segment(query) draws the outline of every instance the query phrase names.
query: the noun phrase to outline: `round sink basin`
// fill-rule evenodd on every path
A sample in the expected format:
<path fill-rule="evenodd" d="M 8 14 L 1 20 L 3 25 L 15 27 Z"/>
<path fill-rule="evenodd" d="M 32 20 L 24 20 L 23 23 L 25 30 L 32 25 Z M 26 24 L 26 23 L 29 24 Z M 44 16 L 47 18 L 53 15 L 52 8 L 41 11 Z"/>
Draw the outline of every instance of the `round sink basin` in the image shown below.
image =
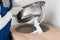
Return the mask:
<path fill-rule="evenodd" d="M 18 32 L 25 33 L 30 33 L 34 31 L 35 29 L 36 31 L 36 29 L 33 24 L 23 24 L 19 26 L 14 29 Z M 45 32 L 49 30 L 49 28 L 48 27 L 42 24 L 40 25 L 44 33 Z"/>

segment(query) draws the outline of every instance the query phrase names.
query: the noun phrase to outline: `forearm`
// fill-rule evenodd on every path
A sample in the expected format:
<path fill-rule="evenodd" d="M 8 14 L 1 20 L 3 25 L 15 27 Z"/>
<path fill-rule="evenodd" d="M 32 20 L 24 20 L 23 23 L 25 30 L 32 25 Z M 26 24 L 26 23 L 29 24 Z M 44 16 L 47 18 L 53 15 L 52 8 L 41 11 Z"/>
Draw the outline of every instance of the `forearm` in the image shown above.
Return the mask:
<path fill-rule="evenodd" d="M 12 17 L 12 15 L 9 11 L 8 14 L 7 12 L 5 16 L 0 18 L 0 31 L 3 27 L 4 29 L 4 27 L 9 21 Z"/>
<path fill-rule="evenodd" d="M 3 27 L 4 29 L 4 27 L 9 21 L 12 17 L 12 15 L 17 15 L 20 10 L 21 12 L 22 8 L 20 7 L 14 7 L 8 12 L 7 12 L 5 16 L 0 18 L 0 31 Z"/>

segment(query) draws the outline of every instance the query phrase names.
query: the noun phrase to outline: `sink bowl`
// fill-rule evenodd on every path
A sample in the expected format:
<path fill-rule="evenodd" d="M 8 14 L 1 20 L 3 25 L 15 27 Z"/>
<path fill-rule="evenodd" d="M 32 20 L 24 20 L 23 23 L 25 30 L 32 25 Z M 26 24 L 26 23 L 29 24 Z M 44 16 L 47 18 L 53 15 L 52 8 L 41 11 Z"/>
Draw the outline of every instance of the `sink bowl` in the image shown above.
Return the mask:
<path fill-rule="evenodd" d="M 34 31 L 35 29 L 36 31 L 36 29 L 33 24 L 23 24 L 18 26 L 14 29 L 18 32 L 23 33 L 30 33 Z M 42 24 L 40 25 L 44 33 L 45 32 L 49 30 L 49 28 L 45 25 Z"/>

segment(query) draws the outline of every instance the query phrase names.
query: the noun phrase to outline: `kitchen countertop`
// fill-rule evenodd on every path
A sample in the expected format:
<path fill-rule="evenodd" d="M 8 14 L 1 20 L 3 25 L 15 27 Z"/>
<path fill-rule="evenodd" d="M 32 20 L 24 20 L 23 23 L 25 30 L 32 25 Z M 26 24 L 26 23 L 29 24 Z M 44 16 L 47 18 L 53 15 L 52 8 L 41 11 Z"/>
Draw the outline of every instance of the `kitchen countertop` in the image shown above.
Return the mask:
<path fill-rule="evenodd" d="M 15 31 L 16 26 L 20 24 L 19 23 L 15 23 L 17 24 L 12 25 L 11 29 L 12 35 L 14 39 L 15 40 L 60 40 L 60 29 L 55 27 L 55 26 L 52 25 L 47 23 L 43 23 L 41 24 L 45 25 L 49 27 L 49 30 L 46 32 L 39 34 L 28 34 L 20 33 Z"/>

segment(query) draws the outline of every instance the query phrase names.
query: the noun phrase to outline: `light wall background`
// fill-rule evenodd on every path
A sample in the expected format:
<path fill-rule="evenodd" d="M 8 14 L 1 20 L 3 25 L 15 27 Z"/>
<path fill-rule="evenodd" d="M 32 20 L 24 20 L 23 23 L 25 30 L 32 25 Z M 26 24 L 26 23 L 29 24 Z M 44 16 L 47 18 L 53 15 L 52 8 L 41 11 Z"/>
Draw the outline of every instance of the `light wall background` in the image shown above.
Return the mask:
<path fill-rule="evenodd" d="M 56 26 L 56 27 L 60 27 L 60 0 L 43 0 L 46 1 L 45 9 L 44 12 L 46 16 L 45 18 L 45 22 L 51 23 L 52 24 Z"/>

